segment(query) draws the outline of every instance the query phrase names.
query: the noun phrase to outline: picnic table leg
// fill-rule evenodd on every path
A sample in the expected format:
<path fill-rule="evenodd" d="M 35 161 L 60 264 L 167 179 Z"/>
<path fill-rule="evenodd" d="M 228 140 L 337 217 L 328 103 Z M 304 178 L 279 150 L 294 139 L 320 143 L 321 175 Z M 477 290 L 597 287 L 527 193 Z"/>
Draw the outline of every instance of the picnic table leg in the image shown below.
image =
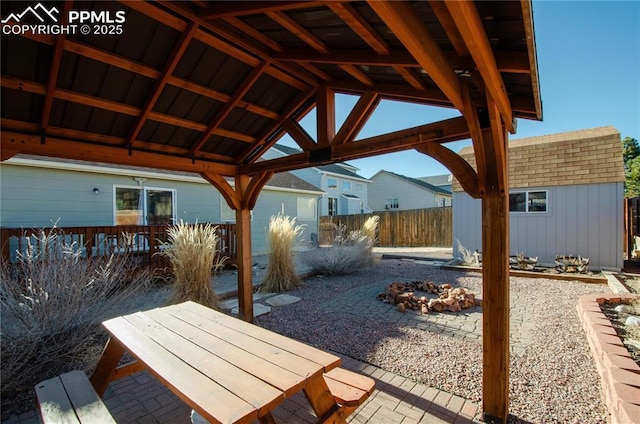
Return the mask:
<path fill-rule="evenodd" d="M 304 392 L 318 418 L 318 422 L 323 424 L 346 423 L 346 411 L 337 404 L 325 381 L 322 373 L 318 373 L 317 375 L 309 379 Z"/>
<path fill-rule="evenodd" d="M 116 340 L 110 338 L 107 342 L 106 346 L 90 380 L 98 396 L 102 397 L 114 374 L 117 366 L 125 350 L 123 346 Z"/>

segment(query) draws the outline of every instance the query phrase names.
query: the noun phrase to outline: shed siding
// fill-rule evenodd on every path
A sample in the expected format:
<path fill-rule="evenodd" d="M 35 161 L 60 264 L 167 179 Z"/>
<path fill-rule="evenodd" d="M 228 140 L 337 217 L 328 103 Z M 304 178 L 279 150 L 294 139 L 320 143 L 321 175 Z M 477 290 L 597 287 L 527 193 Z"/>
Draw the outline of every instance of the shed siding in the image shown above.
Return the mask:
<path fill-rule="evenodd" d="M 408 210 L 437 207 L 442 205 L 436 203 L 436 195 L 411 183 L 383 172 L 372 177 L 372 182 L 369 186 L 369 207 L 375 211 L 381 211 L 385 210 L 386 200 L 390 198 L 399 198 L 399 206 L 398 210 Z"/>
<path fill-rule="evenodd" d="M 548 212 L 539 214 L 531 213 L 510 213 L 510 254 L 514 255 L 522 252 L 528 256 L 537 256 L 540 263 L 553 265 L 556 254 L 579 255 L 590 258 L 590 266 L 597 268 L 621 269 L 623 265 L 623 183 L 604 183 L 599 184 L 528 188 L 528 190 L 548 190 Z M 454 248 L 454 256 L 459 256 L 456 238 L 466 249 L 482 251 L 481 230 L 481 200 L 473 199 L 464 192 L 454 192 L 453 226 Z"/>
<path fill-rule="evenodd" d="M 7 164 L 1 164 L 0 169 L 0 227 L 50 227 L 55 224 L 59 227 L 82 226 L 110 226 L 114 224 L 113 209 L 114 186 L 137 186 L 132 177 L 79 171 L 54 169 Z M 176 190 L 176 219 L 191 223 L 198 222 L 221 222 L 221 195 L 211 184 L 149 178 L 143 186 Z M 267 234 L 270 216 L 281 212 L 283 204 L 285 213 L 291 216 L 297 216 L 297 197 L 317 198 L 311 194 L 277 191 L 264 189 L 259 196 L 253 213 L 252 228 L 253 253 L 257 254 L 267 252 Z M 317 232 L 317 220 L 296 222 L 305 225 L 305 230 L 300 238 L 301 242 L 309 240 L 311 232 Z M 93 194 L 93 187 L 100 190 L 99 195 Z"/>

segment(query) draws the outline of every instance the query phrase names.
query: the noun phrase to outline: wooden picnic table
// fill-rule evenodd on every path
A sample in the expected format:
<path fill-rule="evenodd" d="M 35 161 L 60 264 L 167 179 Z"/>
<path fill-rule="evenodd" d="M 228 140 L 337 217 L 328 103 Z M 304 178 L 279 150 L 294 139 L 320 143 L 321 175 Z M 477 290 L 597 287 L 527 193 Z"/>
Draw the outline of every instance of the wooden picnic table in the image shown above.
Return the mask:
<path fill-rule="evenodd" d="M 257 419 L 261 422 L 273 422 L 271 412 L 287 398 L 302 390 L 321 422 L 345 422 L 345 411 L 335 400 L 324 377 L 326 373 L 340 365 L 340 358 L 324 351 L 192 302 L 185 303 L 139 312 L 105 321 L 103 324 L 111 336 L 91 380 L 98 395 L 102 396 L 110 381 L 146 369 L 203 417 L 213 423 L 245 423 Z M 126 350 L 137 362 L 118 367 L 118 363 Z"/>

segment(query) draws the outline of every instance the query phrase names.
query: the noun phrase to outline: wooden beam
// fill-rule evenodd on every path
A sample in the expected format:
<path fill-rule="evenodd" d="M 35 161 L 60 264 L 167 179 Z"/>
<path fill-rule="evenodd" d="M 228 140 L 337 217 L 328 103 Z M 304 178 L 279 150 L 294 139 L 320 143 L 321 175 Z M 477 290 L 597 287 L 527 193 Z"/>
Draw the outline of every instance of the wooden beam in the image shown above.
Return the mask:
<path fill-rule="evenodd" d="M 257 200 L 262 189 L 273 176 L 273 172 L 262 172 L 264 173 L 257 174 L 252 177 L 243 194 L 243 200 L 242 198 L 243 205 L 251 210 L 255 207 Z"/>
<path fill-rule="evenodd" d="M 410 52 L 457 109 L 463 112 L 463 103 L 459 83 L 451 65 L 445 57 L 437 43 L 413 8 L 410 3 L 402 1 L 387 1 L 369 0 L 368 4 L 378 15 L 405 47 Z"/>
<path fill-rule="evenodd" d="M 236 210 L 236 244 L 238 275 L 238 311 L 239 318 L 249 322 L 253 322 L 253 306 L 252 255 L 251 224 L 251 209 L 241 200 L 241 207 Z M 235 177 L 235 189 L 239 197 L 243 198 L 246 191 L 251 180 L 249 176 L 239 175 Z"/>
<path fill-rule="evenodd" d="M 223 197 L 231 209 L 236 210 L 241 208 L 241 200 L 229 182 L 221 175 L 213 173 L 208 172 L 204 172 L 200 174 L 200 175 L 217 189 Z"/>
<path fill-rule="evenodd" d="M 468 84 L 464 84 L 462 87 L 463 99 L 465 106 L 465 110 L 464 117 L 467 123 L 471 137 L 476 161 L 476 167 L 479 178 L 478 184 L 479 185 L 480 192 L 483 196 L 485 192 L 486 178 L 488 170 L 488 166 L 486 162 L 485 142 L 483 138 L 483 134 L 475 102 L 472 98 Z"/>
<path fill-rule="evenodd" d="M 22 134 L 3 130 L 1 134 L 1 145 L 2 149 L 14 150 L 20 153 L 59 158 L 63 158 L 133 166 L 198 173 L 211 172 L 229 176 L 236 176 L 238 168 L 234 165 L 223 164 L 197 159 L 179 157 L 128 149 L 121 146 L 111 146 L 92 144 L 47 136 L 43 145 L 39 135 Z"/>
<path fill-rule="evenodd" d="M 244 80 L 234 93 L 227 103 L 221 109 L 200 137 L 191 148 L 191 153 L 194 154 L 198 152 L 215 132 L 220 129 L 221 125 L 237 105 L 237 104 L 246 94 L 253 85 L 262 75 L 265 69 L 270 64 L 267 62 L 263 62 L 260 66 L 256 67 Z"/>
<path fill-rule="evenodd" d="M 464 117 L 458 117 L 434 123 L 394 132 L 348 143 L 330 146 L 331 150 L 331 160 L 327 162 L 338 162 L 406 150 L 427 142 L 442 143 L 457 141 L 469 138 L 469 132 Z M 309 152 L 302 153 L 280 158 L 251 163 L 240 167 L 240 173 L 250 175 L 265 171 L 275 171 L 279 172 L 303 168 L 314 165 L 309 160 Z"/>
<path fill-rule="evenodd" d="M 379 95 L 371 91 L 365 91 L 362 95 L 342 125 L 340 129 L 334 138 L 331 144 L 341 144 L 353 141 L 366 123 L 373 112 L 379 103 L 380 99 Z"/>
<path fill-rule="evenodd" d="M 445 3 L 467 47 L 484 81 L 486 89 L 494 100 L 507 127 L 511 133 L 515 133 L 515 120 L 505 85 L 496 63 L 492 48 L 475 4 L 471 1 L 464 0 Z"/>
<path fill-rule="evenodd" d="M 478 182 L 478 175 L 471 165 L 459 155 L 451 150 L 437 143 L 424 143 L 415 147 L 416 150 L 435 159 L 449 169 L 453 175 L 460 183 L 467 194 L 474 198 L 481 198 Z"/>
<path fill-rule="evenodd" d="M 358 81 L 368 87 L 372 86 L 375 82 L 369 78 L 366 74 L 354 66 L 352 65 L 341 64 L 337 66 L 342 69 Z"/>
<path fill-rule="evenodd" d="M 198 28 L 197 24 L 193 23 L 189 25 L 186 31 L 181 34 L 180 38 L 174 47 L 170 56 L 166 63 L 162 73 L 153 90 L 148 98 L 136 123 L 129 135 L 128 140 L 129 144 L 136 139 L 146 120 L 163 91 L 168 79 L 172 74 L 175 68 L 181 59 Z"/>
<path fill-rule="evenodd" d="M 312 150 L 316 148 L 316 143 L 306 131 L 296 122 L 291 119 L 286 119 L 288 120 L 283 121 L 282 127 L 300 147 L 304 151 Z"/>
<path fill-rule="evenodd" d="M 325 43 L 305 28 L 283 12 L 279 11 L 266 11 L 265 14 L 267 16 L 284 28 L 288 30 L 291 34 L 307 44 L 317 51 L 325 54 L 329 52 L 329 50 Z"/>
<path fill-rule="evenodd" d="M 331 143 L 336 134 L 335 111 L 335 94 L 332 90 L 326 87 L 319 87 L 316 93 L 317 130 L 317 145 L 320 147 L 328 147 Z"/>
<path fill-rule="evenodd" d="M 198 12 L 202 18 L 212 20 L 218 18 L 230 16 L 239 16 L 257 14 L 273 11 L 293 10 L 298 9 L 310 8 L 327 5 L 325 1 L 261 1 L 257 2 L 219 1 L 215 1 L 208 9 Z"/>
<path fill-rule="evenodd" d="M 54 92 L 56 87 L 59 71 L 64 45 L 65 35 L 62 34 L 57 36 L 54 46 L 46 89 L 46 93 L 43 105 L 41 117 L 41 127 L 44 132 L 49 124 L 50 115 L 54 97 Z M 68 24 L 68 13 L 71 8 L 72 1 L 66 0 L 63 6 L 63 10 L 61 16 L 61 25 L 64 26 Z"/>

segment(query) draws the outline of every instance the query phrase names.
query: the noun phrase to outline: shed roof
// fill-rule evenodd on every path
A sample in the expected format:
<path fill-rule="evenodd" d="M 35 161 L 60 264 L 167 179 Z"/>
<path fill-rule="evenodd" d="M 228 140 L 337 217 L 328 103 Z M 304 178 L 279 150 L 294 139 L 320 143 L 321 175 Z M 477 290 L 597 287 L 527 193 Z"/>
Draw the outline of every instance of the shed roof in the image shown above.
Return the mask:
<path fill-rule="evenodd" d="M 620 134 L 613 126 L 602 127 L 540 136 L 509 140 L 509 188 L 545 187 L 601 183 L 622 182 L 625 180 L 621 138 Z M 472 147 L 467 147 L 460 150 L 460 155 L 464 158 L 475 168 L 475 158 Z M 459 183 L 454 179 L 453 191 L 463 191 Z"/>
<path fill-rule="evenodd" d="M 450 196 L 451 192 L 447 190 L 440 187 L 435 186 L 426 182 L 415 178 L 409 177 L 389 171 L 381 170 L 372 177 L 372 180 L 375 180 L 376 176 L 382 173 L 387 174 L 404 181 L 415 185 L 423 189 L 436 193 Z"/>

